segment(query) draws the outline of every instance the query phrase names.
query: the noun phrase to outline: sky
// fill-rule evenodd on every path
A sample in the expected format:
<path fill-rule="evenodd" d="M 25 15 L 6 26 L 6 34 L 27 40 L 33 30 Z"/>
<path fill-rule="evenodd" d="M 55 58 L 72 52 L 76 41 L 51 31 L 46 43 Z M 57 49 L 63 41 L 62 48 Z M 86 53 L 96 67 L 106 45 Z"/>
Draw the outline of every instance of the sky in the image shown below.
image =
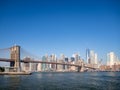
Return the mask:
<path fill-rule="evenodd" d="M 106 54 L 112 51 L 116 53 L 116 55 L 120 56 L 120 5 L 120 1 L 118 0 L 0 0 L 0 48 L 3 48 L 10 47 L 16 44 L 19 45 L 26 50 L 40 57 L 46 54 L 50 55 L 50 54 L 54 53 L 59 57 L 61 53 L 64 53 L 66 56 L 71 57 L 73 53 L 79 52 L 78 53 L 80 54 L 81 58 L 85 59 L 86 48 L 87 49 L 88 48 L 95 51 L 98 55 L 99 58 L 105 60 L 102 62 L 106 62 Z"/>

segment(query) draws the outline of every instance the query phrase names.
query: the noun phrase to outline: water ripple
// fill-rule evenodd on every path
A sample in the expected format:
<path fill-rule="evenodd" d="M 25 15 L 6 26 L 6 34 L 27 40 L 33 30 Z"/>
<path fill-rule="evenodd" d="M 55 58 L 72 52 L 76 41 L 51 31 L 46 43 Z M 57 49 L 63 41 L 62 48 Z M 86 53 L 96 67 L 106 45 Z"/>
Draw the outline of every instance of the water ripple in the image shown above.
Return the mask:
<path fill-rule="evenodd" d="M 59 73 L 46 72 L 42 73 L 34 73 L 31 75 L 20 76 L 20 75 L 13 76 L 9 76 L 5 75 L 0 76 L 0 90 L 119 90 L 120 88 L 120 72 L 95 72 L 77 73 Z"/>

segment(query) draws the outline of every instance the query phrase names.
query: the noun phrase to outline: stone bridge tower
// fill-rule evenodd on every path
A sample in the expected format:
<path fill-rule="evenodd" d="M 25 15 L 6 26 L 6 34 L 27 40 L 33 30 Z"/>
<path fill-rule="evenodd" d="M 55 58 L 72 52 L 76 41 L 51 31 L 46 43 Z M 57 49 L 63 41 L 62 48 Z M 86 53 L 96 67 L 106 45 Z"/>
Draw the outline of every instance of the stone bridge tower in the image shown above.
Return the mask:
<path fill-rule="evenodd" d="M 20 58 L 20 46 L 14 46 L 10 48 L 10 51 L 11 59 L 15 61 L 10 62 L 10 67 L 14 67 L 14 71 L 19 72 L 21 71 Z"/>

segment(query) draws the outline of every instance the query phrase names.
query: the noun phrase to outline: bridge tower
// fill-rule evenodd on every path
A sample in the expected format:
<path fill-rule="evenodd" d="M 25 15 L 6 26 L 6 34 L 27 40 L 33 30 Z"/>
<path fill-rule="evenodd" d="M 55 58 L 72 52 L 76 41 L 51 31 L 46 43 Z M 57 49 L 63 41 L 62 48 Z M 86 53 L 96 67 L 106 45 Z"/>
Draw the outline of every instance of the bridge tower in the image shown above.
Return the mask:
<path fill-rule="evenodd" d="M 81 67 L 83 66 L 78 66 L 77 72 L 81 72 Z"/>
<path fill-rule="evenodd" d="M 78 68 L 77 72 L 84 72 L 84 63 L 82 61 L 80 66 L 78 66 Z"/>
<path fill-rule="evenodd" d="M 10 63 L 10 67 L 14 67 L 14 70 L 17 72 L 21 71 L 20 58 L 20 46 L 14 46 L 10 48 L 10 55 L 12 60 L 15 60 L 11 62 Z"/>

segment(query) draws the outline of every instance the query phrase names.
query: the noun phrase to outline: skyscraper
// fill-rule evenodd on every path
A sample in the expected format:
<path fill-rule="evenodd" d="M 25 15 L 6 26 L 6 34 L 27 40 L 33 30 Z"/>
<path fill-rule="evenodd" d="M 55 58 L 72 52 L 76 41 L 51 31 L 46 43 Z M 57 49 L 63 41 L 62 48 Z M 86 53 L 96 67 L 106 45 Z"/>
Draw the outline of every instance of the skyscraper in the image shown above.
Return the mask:
<path fill-rule="evenodd" d="M 92 50 L 86 49 L 86 59 L 88 64 L 98 64 L 98 58 L 97 53 L 96 53 Z"/>
<path fill-rule="evenodd" d="M 93 50 L 90 50 L 90 64 L 94 64 L 95 60 L 95 54 Z"/>
<path fill-rule="evenodd" d="M 53 62 L 57 62 L 57 58 L 55 54 L 51 54 L 53 55 L 50 55 L 50 61 Z M 57 68 L 56 64 L 50 64 L 50 69 L 52 70 L 56 70 L 56 66 Z"/>
<path fill-rule="evenodd" d="M 65 57 L 65 62 L 68 62 L 69 58 L 68 60 L 68 57 Z"/>
<path fill-rule="evenodd" d="M 60 57 L 61 60 L 65 60 L 65 55 L 63 54 L 61 54 Z"/>
<path fill-rule="evenodd" d="M 70 59 L 71 62 L 75 61 L 75 59 L 76 58 L 72 57 Z"/>
<path fill-rule="evenodd" d="M 90 50 L 88 49 L 86 49 L 86 59 L 87 63 L 90 63 Z"/>
<path fill-rule="evenodd" d="M 78 53 L 74 53 L 76 54 L 73 54 L 73 56 L 75 60 L 76 61 L 80 60 L 80 55 Z"/>
<path fill-rule="evenodd" d="M 94 64 L 98 64 L 98 58 L 97 53 L 95 53 L 95 57 Z"/>
<path fill-rule="evenodd" d="M 46 69 L 46 64 L 44 63 L 42 63 L 42 71 L 45 71 Z M 46 57 L 44 55 L 42 58 L 42 61 L 46 61 Z"/>
<path fill-rule="evenodd" d="M 115 64 L 119 64 L 119 62 L 118 58 L 115 54 L 114 52 L 111 52 L 107 54 L 107 65 L 111 66 Z"/>

